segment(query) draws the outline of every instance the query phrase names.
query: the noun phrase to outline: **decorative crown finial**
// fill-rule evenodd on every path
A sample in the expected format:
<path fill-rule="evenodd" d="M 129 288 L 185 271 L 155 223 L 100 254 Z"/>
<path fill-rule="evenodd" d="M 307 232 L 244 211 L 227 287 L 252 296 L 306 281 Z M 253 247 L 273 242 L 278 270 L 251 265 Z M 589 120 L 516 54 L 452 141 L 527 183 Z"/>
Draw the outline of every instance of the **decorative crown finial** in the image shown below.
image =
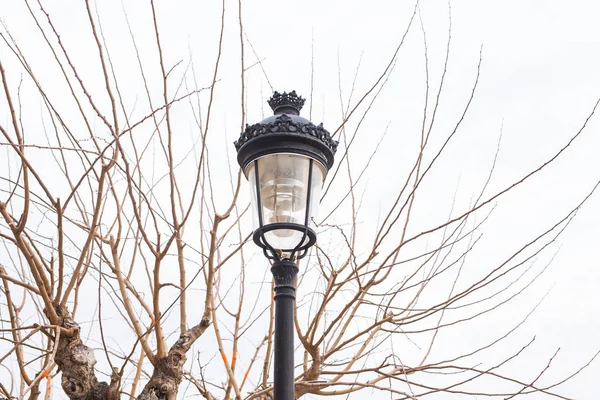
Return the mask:
<path fill-rule="evenodd" d="M 272 109 L 275 115 L 280 114 L 286 114 L 299 115 L 300 111 L 305 103 L 305 99 L 298 95 L 295 90 L 288 93 L 286 92 L 280 93 L 275 91 L 272 96 L 268 101 L 268 103 Z"/>

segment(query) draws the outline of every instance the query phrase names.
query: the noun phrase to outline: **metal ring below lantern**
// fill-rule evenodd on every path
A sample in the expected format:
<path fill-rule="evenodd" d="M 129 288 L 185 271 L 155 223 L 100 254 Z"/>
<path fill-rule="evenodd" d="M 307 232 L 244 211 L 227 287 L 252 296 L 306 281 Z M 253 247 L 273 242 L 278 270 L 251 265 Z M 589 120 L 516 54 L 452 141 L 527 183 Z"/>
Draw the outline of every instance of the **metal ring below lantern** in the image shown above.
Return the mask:
<path fill-rule="evenodd" d="M 299 224 L 289 223 L 274 223 L 262 227 L 255 230 L 253 234 L 253 240 L 255 244 L 264 249 L 274 252 L 280 251 L 283 252 L 298 252 L 306 250 L 311 247 L 316 243 L 316 234 L 314 230 Z M 306 234 L 303 240 L 305 243 L 299 245 L 292 249 L 275 249 L 265 240 L 264 235 L 266 233 L 278 229 L 286 229 L 295 230 Z M 307 237 L 309 241 L 305 241 Z"/>

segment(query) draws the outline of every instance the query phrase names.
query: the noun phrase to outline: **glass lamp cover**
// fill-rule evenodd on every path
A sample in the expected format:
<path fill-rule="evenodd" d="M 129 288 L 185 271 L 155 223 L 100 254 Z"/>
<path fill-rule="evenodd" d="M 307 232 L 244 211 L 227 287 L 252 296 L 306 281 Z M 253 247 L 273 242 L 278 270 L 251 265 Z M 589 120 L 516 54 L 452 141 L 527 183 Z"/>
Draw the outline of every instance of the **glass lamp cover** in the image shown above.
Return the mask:
<path fill-rule="evenodd" d="M 266 226 L 275 223 L 293 223 L 302 228 L 305 224 L 306 213 L 308 213 L 308 226 L 313 229 L 320 199 L 320 193 L 325 174 L 325 169 L 319 162 L 313 161 L 311 188 L 308 187 L 310 164 L 310 158 L 296 154 L 272 154 L 260 158 L 248 165 L 245 172 L 250 182 L 253 215 L 255 230 L 260 228 L 259 212 L 262 217 L 262 225 Z M 303 231 L 291 229 L 276 229 L 265 233 L 265 239 L 275 250 L 292 250 L 299 244 L 304 234 Z M 257 203 L 257 184 L 259 185 L 260 201 L 260 210 Z M 307 210 L 307 196 L 310 189 L 310 203 Z M 256 182 L 255 164 L 258 168 L 258 182 Z M 308 242 L 307 237 L 302 244 Z"/>

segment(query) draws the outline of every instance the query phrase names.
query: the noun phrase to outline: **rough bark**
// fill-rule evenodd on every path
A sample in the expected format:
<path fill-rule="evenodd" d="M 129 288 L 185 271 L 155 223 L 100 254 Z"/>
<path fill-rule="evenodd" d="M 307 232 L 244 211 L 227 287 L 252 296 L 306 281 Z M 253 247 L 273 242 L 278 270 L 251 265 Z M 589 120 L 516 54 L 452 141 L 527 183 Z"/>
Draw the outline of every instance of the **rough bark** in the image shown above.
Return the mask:
<path fill-rule="evenodd" d="M 139 400 L 175 400 L 183 377 L 183 367 L 187 359 L 186 354 L 193 344 L 204 332 L 210 324 L 209 312 L 205 314 L 200 323 L 182 334 L 174 345 L 170 349 L 166 357 L 156 360 L 153 375 L 140 394 L 137 398 Z"/>
<path fill-rule="evenodd" d="M 60 325 L 66 333 L 60 335 L 55 361 L 59 369 L 62 373 L 61 384 L 64 391 L 71 400 L 119 400 L 120 377 L 118 371 L 114 371 L 110 383 L 99 381 L 95 375 L 94 368 L 96 361 L 93 350 L 82 342 L 80 336 L 80 328 L 66 308 L 61 306 L 56 306 L 55 310 L 60 318 Z"/>
<path fill-rule="evenodd" d="M 80 338 L 80 328 L 65 307 L 56 306 L 56 311 L 60 319 L 60 325 L 65 333 L 60 335 L 55 361 L 62 374 L 61 384 L 64 391 L 71 400 L 118 400 L 120 396 L 120 390 L 121 378 L 117 369 L 113 371 L 110 383 L 98 381 L 93 369 L 96 362 L 93 349 L 85 345 Z M 204 317 L 200 323 L 180 336 L 176 343 L 170 349 L 166 357 L 156 360 L 152 377 L 137 398 L 141 400 L 175 400 L 183 377 L 183 367 L 187 359 L 186 354 L 192 345 L 210 324 L 210 317 Z"/>
<path fill-rule="evenodd" d="M 183 366 L 186 360 L 186 354 L 178 348 L 172 348 L 169 352 L 167 356 L 161 359 L 157 359 L 153 374 L 149 382 L 147 383 L 142 392 L 137 398 L 140 400 L 175 400 L 177 395 L 178 389 L 183 377 Z"/>

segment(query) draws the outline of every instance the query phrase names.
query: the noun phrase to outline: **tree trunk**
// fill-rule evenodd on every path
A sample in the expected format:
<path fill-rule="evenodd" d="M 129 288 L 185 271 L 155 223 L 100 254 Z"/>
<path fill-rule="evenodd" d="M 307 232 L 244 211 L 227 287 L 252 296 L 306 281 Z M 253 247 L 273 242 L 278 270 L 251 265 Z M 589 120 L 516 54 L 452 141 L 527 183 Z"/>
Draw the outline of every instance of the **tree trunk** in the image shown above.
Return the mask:
<path fill-rule="evenodd" d="M 85 400 L 119 400 L 120 378 L 117 370 L 113 371 L 110 384 L 106 382 L 100 382 L 95 375 L 94 368 L 96 361 L 93 350 L 81 342 L 79 325 L 73 319 L 66 307 L 56 306 L 56 312 L 61 319 L 59 325 L 69 333 L 60 335 L 56 355 L 54 360 L 62 374 L 61 384 L 64 391 L 70 399 Z"/>

